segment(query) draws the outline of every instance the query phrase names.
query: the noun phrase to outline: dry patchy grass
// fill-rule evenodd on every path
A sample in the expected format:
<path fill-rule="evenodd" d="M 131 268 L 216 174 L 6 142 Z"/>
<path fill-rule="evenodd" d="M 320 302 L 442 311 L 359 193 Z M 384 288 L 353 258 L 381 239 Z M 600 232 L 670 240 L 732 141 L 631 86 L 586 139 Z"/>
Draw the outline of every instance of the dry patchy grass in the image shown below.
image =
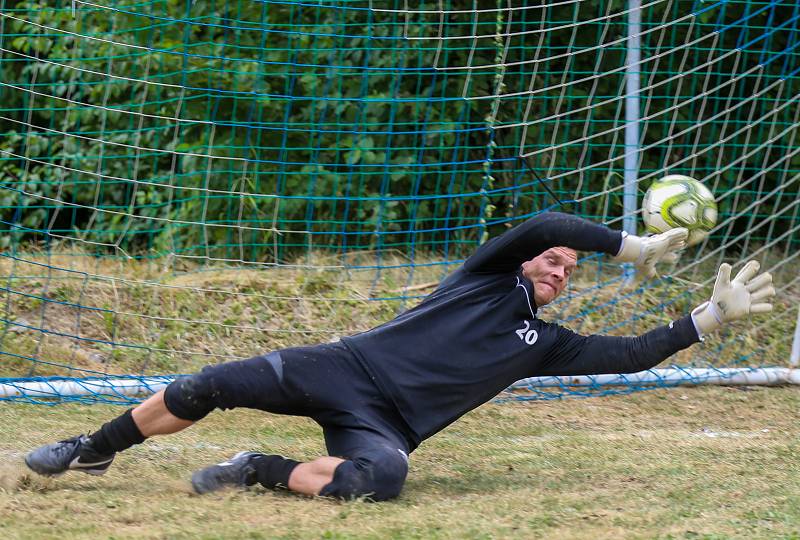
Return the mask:
<path fill-rule="evenodd" d="M 400 499 L 379 504 L 311 499 L 256 489 L 198 497 L 189 493 L 187 481 L 191 471 L 242 449 L 262 449 L 308 460 L 324 452 L 319 428 L 306 419 L 275 416 L 252 411 L 217 413 L 185 432 L 151 440 L 122 454 L 106 476 L 97 478 L 72 473 L 52 480 L 31 475 L 21 462 L 25 451 L 40 444 L 95 427 L 122 409 L 110 406 L 65 405 L 49 409 L 19 403 L 0 406 L 0 425 L 5 426 L 0 448 L 5 465 L 0 472 L 0 534 L 7 538 L 541 538 L 796 538 L 800 527 L 800 460 L 796 414 L 799 389 L 692 388 L 655 391 L 626 396 L 548 402 L 489 404 L 474 411 L 412 453 L 410 474 Z"/>
<path fill-rule="evenodd" d="M 20 260 L 0 259 L 0 274 L 7 275 L 8 291 L 0 292 L 6 323 L 0 325 L 0 350 L 5 351 L 0 372 L 3 376 L 188 373 L 210 363 L 248 357 L 273 349 L 329 341 L 339 336 L 366 330 L 391 318 L 419 301 L 411 297 L 428 294 L 446 271 L 443 267 L 423 264 L 437 261 L 417 257 L 418 266 L 410 273 L 401 254 L 383 255 L 381 271 L 350 271 L 321 256 L 298 265 L 266 269 L 180 264 L 163 261 L 123 261 L 54 252 L 29 254 Z M 577 275 L 564 298 L 542 310 L 543 319 L 567 321 L 567 327 L 584 334 L 610 329 L 616 334 L 637 334 L 685 314 L 708 295 L 701 285 L 667 279 L 641 291 L 620 286 L 618 266 L 595 267 L 590 263 Z M 789 352 L 797 291 L 783 290 L 774 316 L 760 317 L 760 325 L 740 324 L 712 342 L 678 354 L 670 362 L 685 365 L 695 363 L 722 366 L 754 362 L 761 365 L 784 364 Z M 701 288 L 690 294 L 688 286 Z"/>

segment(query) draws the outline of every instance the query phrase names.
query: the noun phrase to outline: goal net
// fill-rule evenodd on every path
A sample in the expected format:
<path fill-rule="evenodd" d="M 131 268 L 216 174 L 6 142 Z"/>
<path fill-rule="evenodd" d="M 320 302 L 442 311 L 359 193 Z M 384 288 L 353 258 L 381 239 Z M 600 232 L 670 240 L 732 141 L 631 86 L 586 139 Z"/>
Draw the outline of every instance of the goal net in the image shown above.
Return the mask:
<path fill-rule="evenodd" d="M 540 312 L 542 317 L 582 333 L 635 334 L 678 317 L 708 297 L 719 262 L 755 258 L 774 275 L 778 297 L 774 313 L 741 323 L 670 359 L 667 368 L 633 376 L 522 380 L 508 397 L 522 399 L 619 392 L 684 383 L 786 380 L 796 316 L 800 147 L 797 143 L 800 56 L 797 50 L 800 3 L 785 1 L 556 1 L 552 2 L 441 0 L 430 2 L 344 0 L 217 2 L 0 0 L 0 271 L 3 309 L 0 318 L 0 398 L 50 403 L 65 400 L 127 402 L 205 364 L 242 358 L 287 346 L 327 341 L 369 328 L 416 303 L 485 240 L 545 210 L 567 211 L 621 229 L 642 226 L 637 202 L 652 181 L 668 173 L 695 176 L 715 193 L 721 216 L 710 236 L 654 281 L 634 286 L 608 257 L 583 253 L 579 272 L 562 298 Z"/>

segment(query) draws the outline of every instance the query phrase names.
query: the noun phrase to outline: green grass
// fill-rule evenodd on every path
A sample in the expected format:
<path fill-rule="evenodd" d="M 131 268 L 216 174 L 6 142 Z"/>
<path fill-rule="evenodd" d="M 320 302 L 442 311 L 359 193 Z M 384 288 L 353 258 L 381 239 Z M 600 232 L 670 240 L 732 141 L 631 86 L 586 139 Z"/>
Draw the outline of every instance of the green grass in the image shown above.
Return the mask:
<path fill-rule="evenodd" d="M 0 471 L 0 538 L 455 538 L 800 538 L 800 427 L 796 421 L 800 390 L 793 388 L 684 388 L 593 399 L 484 405 L 413 452 L 407 484 L 398 500 L 378 504 L 361 501 L 347 503 L 255 489 L 200 496 L 190 494 L 187 481 L 192 471 L 243 449 L 261 449 L 307 460 L 324 453 L 320 429 L 309 420 L 247 411 L 218 412 L 183 433 L 153 439 L 120 455 L 108 474 L 98 478 L 72 473 L 52 480 L 31 475 L 21 462 L 25 452 L 37 445 L 95 428 L 123 409 L 105 405 L 64 405 L 50 408 L 9 402 L 0 406 L 0 453 L 5 464 Z"/>

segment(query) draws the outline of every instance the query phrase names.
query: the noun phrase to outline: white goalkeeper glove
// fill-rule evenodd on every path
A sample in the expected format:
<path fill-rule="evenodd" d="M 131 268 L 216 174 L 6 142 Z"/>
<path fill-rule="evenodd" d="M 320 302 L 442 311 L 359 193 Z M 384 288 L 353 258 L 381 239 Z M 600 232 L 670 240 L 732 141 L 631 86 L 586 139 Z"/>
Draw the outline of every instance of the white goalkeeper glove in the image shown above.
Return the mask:
<path fill-rule="evenodd" d="M 674 263 L 679 259 L 679 251 L 685 247 L 688 234 L 688 230 L 684 228 L 674 228 L 662 233 L 646 237 L 641 237 L 628 234 L 623 237 L 620 252 L 612 259 L 618 262 L 629 262 L 635 265 L 637 279 L 652 278 L 656 277 L 655 265 L 660 262 Z"/>
<path fill-rule="evenodd" d="M 720 267 L 716 280 L 711 300 L 700 305 L 692 311 L 692 317 L 701 336 L 711 332 L 731 321 L 747 317 L 752 314 L 771 312 L 773 305 L 766 301 L 776 294 L 772 282 L 772 275 L 766 272 L 756 276 L 760 267 L 757 261 L 751 260 L 742 268 L 731 282 L 730 276 L 731 272 L 731 266 L 724 262 Z"/>

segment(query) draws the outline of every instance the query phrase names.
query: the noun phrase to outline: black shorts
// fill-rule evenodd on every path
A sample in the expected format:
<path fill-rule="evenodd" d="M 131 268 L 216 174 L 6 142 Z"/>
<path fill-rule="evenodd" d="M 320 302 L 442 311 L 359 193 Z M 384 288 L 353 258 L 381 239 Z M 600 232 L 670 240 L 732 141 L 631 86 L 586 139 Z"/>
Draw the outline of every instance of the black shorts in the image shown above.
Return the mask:
<path fill-rule="evenodd" d="M 358 359 L 343 343 L 337 342 L 309 347 L 290 348 L 245 360 L 205 367 L 199 374 L 212 389 L 214 406 L 223 409 L 242 407 L 256 409 L 274 413 L 310 417 L 322 426 L 329 455 L 349 459 L 365 456 L 373 448 L 391 448 L 406 456 L 416 447 L 410 430 L 392 402 L 384 397 Z M 191 418 L 182 415 L 181 404 L 167 392 L 164 397 L 167 408 L 178 417 Z"/>

